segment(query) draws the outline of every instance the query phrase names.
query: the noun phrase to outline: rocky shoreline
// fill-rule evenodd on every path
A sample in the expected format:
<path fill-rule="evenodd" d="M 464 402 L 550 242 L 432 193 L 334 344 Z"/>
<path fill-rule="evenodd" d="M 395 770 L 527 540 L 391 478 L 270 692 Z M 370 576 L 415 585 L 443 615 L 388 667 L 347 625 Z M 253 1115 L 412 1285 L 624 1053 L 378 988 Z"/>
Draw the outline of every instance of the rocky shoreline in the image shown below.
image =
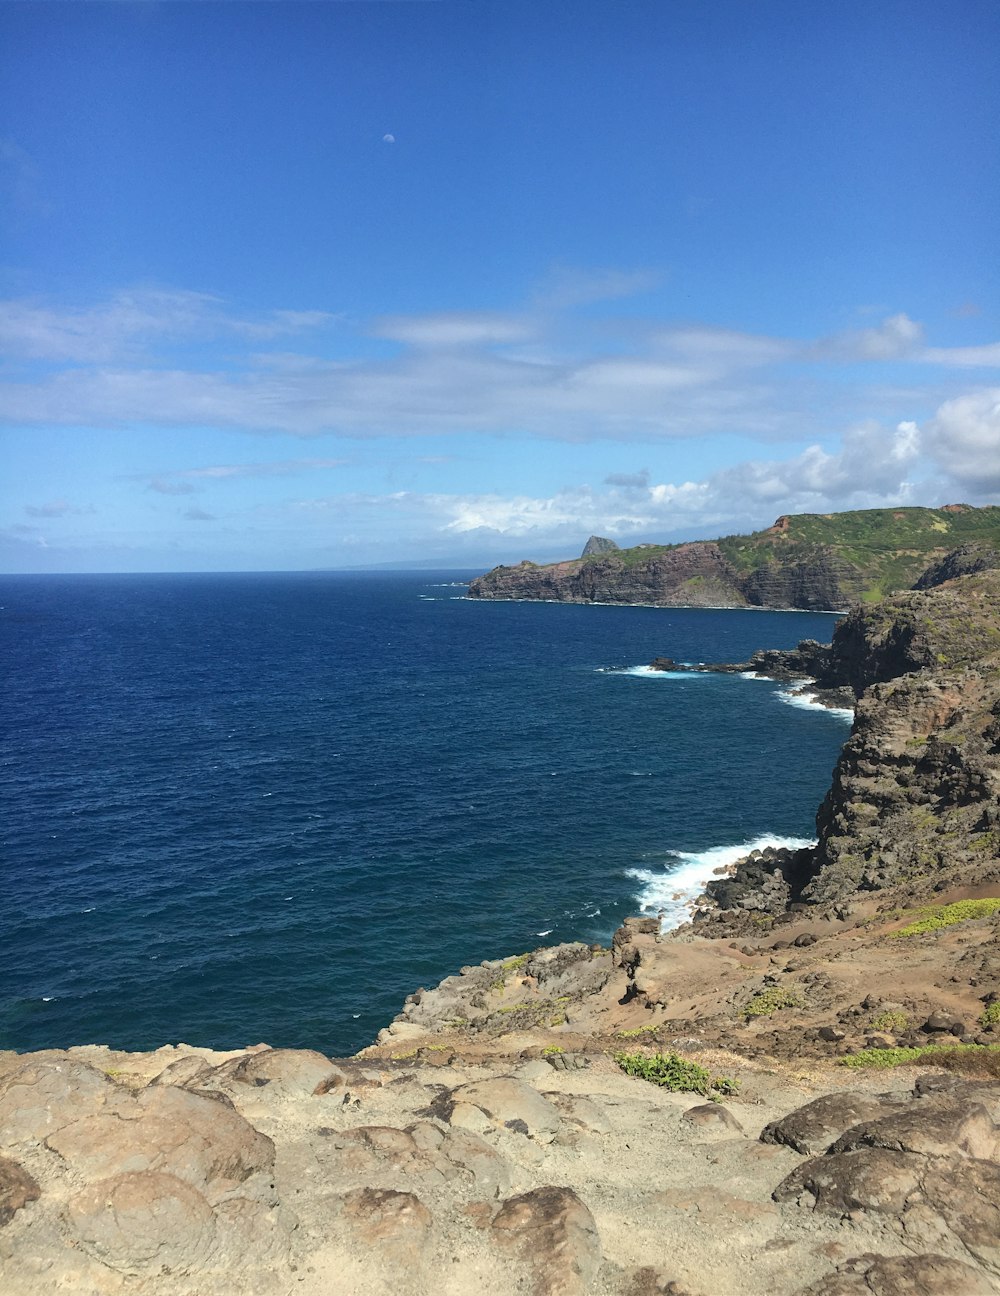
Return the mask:
<path fill-rule="evenodd" d="M 827 646 L 812 644 L 720 668 L 816 682 L 857 707 L 855 723 L 818 816 L 815 848 L 757 851 L 708 885 L 690 924 L 663 935 L 655 918 L 628 919 L 607 949 L 573 942 L 467 967 L 433 988 L 416 990 L 371 1046 L 352 1059 L 259 1045 L 227 1055 L 182 1045 L 134 1055 L 95 1046 L 24 1055 L 0 1052 L 0 1291 L 15 1296 L 51 1291 L 191 1296 L 322 1294 L 609 1296 L 980 1296 L 1000 1289 L 1000 570 L 955 573 L 946 563 L 925 588 L 852 610 Z"/>

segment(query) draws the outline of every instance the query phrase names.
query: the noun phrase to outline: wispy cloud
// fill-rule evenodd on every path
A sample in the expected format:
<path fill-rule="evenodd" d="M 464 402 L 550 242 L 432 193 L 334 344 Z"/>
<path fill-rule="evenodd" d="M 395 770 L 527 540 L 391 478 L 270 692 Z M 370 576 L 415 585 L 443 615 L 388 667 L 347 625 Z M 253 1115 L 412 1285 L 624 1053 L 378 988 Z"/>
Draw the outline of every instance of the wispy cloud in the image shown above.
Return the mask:
<path fill-rule="evenodd" d="M 818 341 L 812 351 L 819 358 L 846 361 L 887 361 L 909 358 L 915 354 L 923 341 L 924 327 L 902 312 L 884 319 L 878 326 L 840 333 Z"/>
<path fill-rule="evenodd" d="M 77 308 L 53 305 L 37 300 L 11 300 L 0 302 L 0 348 L 8 357 L 56 363 L 102 364 L 134 358 L 154 344 L 233 335 L 257 342 L 316 329 L 331 323 L 335 317 L 325 312 L 277 310 L 258 318 L 246 318 L 227 311 L 221 299 L 209 294 L 187 291 L 145 289 L 119 293 L 104 302 Z"/>
<path fill-rule="evenodd" d="M 151 475 L 141 474 L 133 475 L 133 480 L 145 481 L 147 490 L 166 495 L 181 495 L 193 493 L 197 488 L 195 482 L 222 481 L 238 479 L 292 476 L 344 466 L 349 460 L 341 458 L 307 458 L 289 460 L 217 465 L 166 471 Z"/>
<path fill-rule="evenodd" d="M 536 333 L 536 327 L 531 321 L 511 315 L 482 312 L 455 312 L 449 313 L 383 317 L 376 321 L 372 331 L 377 336 L 417 347 L 446 348 L 517 342 L 529 339 Z"/>
<path fill-rule="evenodd" d="M 215 297 L 200 293 L 147 291 L 123 294 L 89 308 L 65 309 L 24 302 L 0 303 L 0 341 L 12 359 L 0 388 L 0 420 L 27 425 L 212 427 L 306 437 L 327 434 L 358 438 L 481 433 L 579 441 L 605 439 L 645 443 L 723 433 L 770 441 L 830 437 L 846 422 L 865 413 L 902 419 L 926 416 L 942 400 L 963 395 L 952 372 L 1000 364 L 1000 342 L 957 348 L 929 347 L 921 324 L 900 312 L 866 328 L 815 340 L 796 340 L 703 325 L 578 312 L 578 303 L 640 291 L 648 275 L 603 271 L 592 277 L 567 272 L 543 311 L 535 302 L 519 312 L 466 311 L 384 316 L 362 328 L 320 310 L 277 310 L 255 319 L 241 315 Z M 310 354 L 260 352 L 261 339 L 303 334 L 313 339 Z M 196 475 L 150 473 L 148 487 L 165 494 L 183 494 Z M 902 391 L 894 364 L 927 369 L 927 388 Z M 873 374 L 869 385 L 842 382 L 836 368 L 863 362 Z M 301 470 L 297 468 L 219 468 L 217 476 Z M 199 348 L 200 364 L 190 363 L 193 341 L 214 339 Z"/>
<path fill-rule="evenodd" d="M 533 295 L 533 306 L 541 312 L 556 311 L 608 301 L 633 297 L 652 290 L 661 284 L 664 276 L 661 272 L 650 269 L 625 270 L 612 268 L 591 270 L 558 265 L 539 283 Z"/>
<path fill-rule="evenodd" d="M 29 517 L 50 519 L 59 518 L 71 515 L 83 515 L 92 514 L 96 511 L 93 506 L 74 506 L 64 499 L 57 499 L 38 505 L 24 505 L 24 511 Z"/>

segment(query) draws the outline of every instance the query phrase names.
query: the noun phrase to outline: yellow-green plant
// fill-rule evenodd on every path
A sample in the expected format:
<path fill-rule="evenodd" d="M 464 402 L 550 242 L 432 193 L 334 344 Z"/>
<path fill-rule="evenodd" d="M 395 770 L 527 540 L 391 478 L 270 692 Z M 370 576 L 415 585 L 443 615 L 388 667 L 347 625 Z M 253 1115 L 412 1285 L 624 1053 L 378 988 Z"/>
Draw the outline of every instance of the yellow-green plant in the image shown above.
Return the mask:
<path fill-rule="evenodd" d="M 802 1006 L 802 1002 L 799 996 L 792 990 L 778 986 L 773 986 L 761 991 L 752 997 L 744 1008 L 743 1013 L 747 1020 L 768 1015 L 785 1008 Z"/>
<path fill-rule="evenodd" d="M 731 1078 L 714 1076 L 705 1068 L 672 1052 L 651 1054 L 618 1052 L 613 1055 L 615 1061 L 626 1074 L 637 1077 L 672 1091 L 693 1092 L 717 1102 L 720 1095 L 732 1095 L 738 1091 L 739 1082 Z"/>
<path fill-rule="evenodd" d="M 1000 896 L 980 899 L 966 900 L 943 905 L 924 906 L 915 911 L 920 917 L 890 935 L 897 938 L 920 935 L 945 928 L 962 922 L 991 916 L 1000 911 Z"/>

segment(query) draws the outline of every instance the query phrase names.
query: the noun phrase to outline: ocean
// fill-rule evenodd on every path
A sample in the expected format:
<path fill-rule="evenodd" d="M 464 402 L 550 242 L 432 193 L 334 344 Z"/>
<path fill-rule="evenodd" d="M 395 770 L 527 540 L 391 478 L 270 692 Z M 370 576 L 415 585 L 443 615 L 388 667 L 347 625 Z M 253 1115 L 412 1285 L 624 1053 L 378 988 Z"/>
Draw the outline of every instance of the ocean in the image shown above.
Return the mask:
<path fill-rule="evenodd" d="M 829 640 L 836 619 L 826 614 L 473 601 L 465 598 L 461 572 L 319 573 L 2 577 L 0 603 L 4 688 L 0 1047 L 23 1050 L 86 1043 L 145 1050 L 171 1041 L 233 1049 L 260 1041 L 342 1055 L 368 1044 L 411 992 L 473 962 L 569 940 L 606 941 L 626 915 L 665 909 L 668 925 L 686 916 L 677 894 L 692 897 L 713 871 L 757 844 L 808 841 L 850 718 L 798 700 L 772 681 L 725 675 L 655 674 L 644 668 L 658 654 L 682 661 L 743 661 L 756 647 L 790 647 L 803 637 Z"/>

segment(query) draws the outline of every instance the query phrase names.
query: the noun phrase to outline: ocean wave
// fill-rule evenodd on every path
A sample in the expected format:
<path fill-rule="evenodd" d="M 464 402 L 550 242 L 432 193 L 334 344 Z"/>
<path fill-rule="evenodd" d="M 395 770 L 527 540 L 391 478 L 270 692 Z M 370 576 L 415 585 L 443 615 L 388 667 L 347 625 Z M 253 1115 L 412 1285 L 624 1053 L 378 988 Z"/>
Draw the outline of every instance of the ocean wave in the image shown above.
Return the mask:
<path fill-rule="evenodd" d="M 666 863 L 666 870 L 637 868 L 627 870 L 627 876 L 642 884 L 635 894 L 642 914 L 655 914 L 662 911 L 662 929 L 669 930 L 688 920 L 692 903 L 720 868 L 728 868 L 754 850 L 762 850 L 768 847 L 798 849 L 814 845 L 814 839 L 765 835 L 744 843 L 712 847 L 700 852 L 670 851 Z"/>
<path fill-rule="evenodd" d="M 682 670 L 678 671 L 660 670 L 647 665 L 642 665 L 631 667 L 623 668 L 615 673 L 644 678 L 661 679 L 690 679 L 704 677 L 705 673 Z"/>
<path fill-rule="evenodd" d="M 817 696 L 807 690 L 800 691 L 784 690 L 779 690 L 776 695 L 782 702 L 801 709 L 822 711 L 839 719 L 852 723 L 855 715 L 854 710 L 850 708 L 830 707 L 821 702 Z"/>

